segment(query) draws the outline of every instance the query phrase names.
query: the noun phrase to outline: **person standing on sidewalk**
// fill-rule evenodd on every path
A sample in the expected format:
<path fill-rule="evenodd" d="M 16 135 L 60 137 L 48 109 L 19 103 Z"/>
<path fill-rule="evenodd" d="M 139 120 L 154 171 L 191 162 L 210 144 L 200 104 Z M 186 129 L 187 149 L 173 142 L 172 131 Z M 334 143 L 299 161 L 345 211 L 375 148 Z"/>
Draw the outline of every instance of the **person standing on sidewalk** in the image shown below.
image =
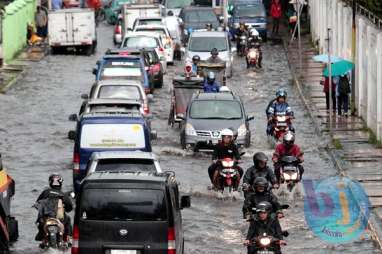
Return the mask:
<path fill-rule="evenodd" d="M 338 111 L 338 115 L 339 117 L 342 113 L 342 107 L 344 111 L 344 114 L 347 118 L 348 114 L 349 102 L 349 95 L 351 92 L 351 85 L 349 79 L 348 74 L 344 74 L 339 77 L 336 78 L 336 85 L 337 83 L 336 90 L 337 100 L 338 104 L 337 107 Z"/>
<path fill-rule="evenodd" d="M 48 20 L 46 11 L 40 6 L 39 7 L 38 5 L 35 19 L 37 30 L 37 35 L 42 38 L 45 39 L 47 35 L 47 26 Z"/>
<path fill-rule="evenodd" d="M 278 35 L 279 31 L 279 27 L 280 21 L 282 14 L 282 9 L 281 5 L 280 0 L 273 0 L 271 6 L 271 8 L 270 13 L 273 20 L 273 23 L 272 34 L 274 34 Z"/>
<path fill-rule="evenodd" d="M 328 112 L 330 110 L 329 103 L 329 96 L 330 98 L 329 91 L 329 79 L 328 77 L 324 77 L 322 81 L 320 83 L 324 86 L 323 91 L 325 93 L 326 101 L 326 108 Z M 331 94 L 332 100 L 332 108 L 334 114 L 336 111 L 336 86 L 335 81 L 332 77 L 332 96 Z"/>

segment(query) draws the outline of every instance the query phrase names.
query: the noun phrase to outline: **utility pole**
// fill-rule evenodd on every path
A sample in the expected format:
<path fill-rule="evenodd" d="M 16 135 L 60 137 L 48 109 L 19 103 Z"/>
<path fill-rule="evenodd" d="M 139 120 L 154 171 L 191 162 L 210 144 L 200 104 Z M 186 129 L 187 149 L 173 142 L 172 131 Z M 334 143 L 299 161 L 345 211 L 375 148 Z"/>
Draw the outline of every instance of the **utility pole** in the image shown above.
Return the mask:
<path fill-rule="evenodd" d="M 356 57 L 356 0 L 352 0 L 352 52 L 352 61 L 355 65 Z M 352 75 L 351 80 L 352 78 L 351 86 L 352 84 L 351 103 L 351 109 L 353 116 L 355 113 L 355 70 L 352 70 Z"/>
<path fill-rule="evenodd" d="M 298 42 L 299 60 L 299 64 L 301 74 L 302 72 L 302 60 L 301 43 L 301 34 L 300 19 L 302 10 L 304 3 L 305 2 L 300 3 L 300 0 L 296 0 L 297 4 L 297 20 L 298 38 Z M 301 0 L 303 1 L 305 0 Z M 301 8 L 300 6 L 301 4 Z"/>
<path fill-rule="evenodd" d="M 332 79 L 331 52 L 330 40 L 331 40 L 330 34 L 331 30 L 329 27 L 327 30 L 327 35 L 328 35 L 327 39 L 328 43 L 328 63 L 329 89 L 329 133 L 331 138 L 333 138 L 332 127 L 332 116 L 333 112 L 332 95 L 333 91 L 332 90 Z"/>

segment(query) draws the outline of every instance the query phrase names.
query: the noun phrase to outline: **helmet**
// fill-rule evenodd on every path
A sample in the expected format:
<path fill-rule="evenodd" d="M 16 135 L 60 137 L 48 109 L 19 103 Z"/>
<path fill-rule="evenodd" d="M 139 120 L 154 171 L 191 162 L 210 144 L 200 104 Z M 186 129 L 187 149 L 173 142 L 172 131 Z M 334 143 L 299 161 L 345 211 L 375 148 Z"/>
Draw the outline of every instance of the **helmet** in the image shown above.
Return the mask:
<path fill-rule="evenodd" d="M 269 202 L 265 201 L 263 201 L 259 203 L 256 206 L 256 212 L 270 212 L 270 211 L 272 207 L 272 206 Z"/>
<path fill-rule="evenodd" d="M 284 145 L 288 146 L 292 146 L 294 144 L 295 138 L 294 133 L 290 131 L 288 131 L 283 137 L 283 141 Z"/>
<path fill-rule="evenodd" d="M 51 174 L 49 177 L 49 184 L 51 188 L 56 188 L 61 189 L 63 181 L 63 179 L 61 175 L 57 174 Z"/>
<path fill-rule="evenodd" d="M 282 88 L 281 88 L 277 90 L 276 95 L 277 98 L 282 97 L 286 98 L 287 96 L 287 92 Z"/>
<path fill-rule="evenodd" d="M 167 16 L 173 16 L 174 15 L 173 11 L 169 10 L 167 14 Z"/>
<path fill-rule="evenodd" d="M 206 26 L 207 29 L 212 29 L 212 24 L 211 23 L 207 23 Z"/>
<path fill-rule="evenodd" d="M 211 51 L 211 55 L 218 55 L 219 53 L 217 49 L 218 48 L 213 48 Z"/>
<path fill-rule="evenodd" d="M 198 55 L 194 55 L 192 58 L 192 60 L 193 62 L 198 61 L 199 63 L 200 59 L 200 56 Z"/>
<path fill-rule="evenodd" d="M 259 36 L 259 32 L 254 28 L 253 27 L 250 31 L 251 36 L 255 37 Z"/>
<path fill-rule="evenodd" d="M 258 163 L 261 161 L 267 163 L 268 159 L 268 157 L 262 152 L 258 152 L 254 154 L 253 158 L 253 162 L 256 168 L 257 166 L 258 168 Z"/>
<path fill-rule="evenodd" d="M 225 136 L 231 136 L 233 139 L 234 134 L 232 130 L 230 129 L 223 129 L 221 132 L 221 137 L 223 138 Z"/>
<path fill-rule="evenodd" d="M 210 71 L 207 76 L 207 82 L 211 84 L 215 81 L 215 73 L 211 71 Z"/>
<path fill-rule="evenodd" d="M 231 92 L 231 90 L 226 86 L 222 86 L 221 88 L 220 86 L 219 92 Z"/>
<path fill-rule="evenodd" d="M 254 182 L 253 185 L 255 192 L 258 186 L 259 187 L 264 187 L 262 188 L 267 189 L 268 185 L 268 183 L 267 179 L 266 179 L 263 177 L 257 177 Z"/>

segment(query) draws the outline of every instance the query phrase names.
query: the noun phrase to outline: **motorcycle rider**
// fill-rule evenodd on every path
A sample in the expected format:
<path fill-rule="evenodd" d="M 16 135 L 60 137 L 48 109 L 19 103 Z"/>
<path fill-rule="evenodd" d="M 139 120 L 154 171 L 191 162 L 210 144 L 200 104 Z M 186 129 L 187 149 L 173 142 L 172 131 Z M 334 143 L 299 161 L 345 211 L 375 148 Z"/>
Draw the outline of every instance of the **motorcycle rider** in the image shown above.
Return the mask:
<path fill-rule="evenodd" d="M 200 61 L 200 56 L 198 55 L 194 55 L 192 58 L 192 72 L 197 75 L 198 75 L 198 64 Z"/>
<path fill-rule="evenodd" d="M 63 203 L 65 211 L 63 223 L 65 228 L 64 240 L 69 243 L 70 243 L 72 235 L 72 231 L 70 217 L 66 213 L 72 211 L 73 207 L 72 201 L 68 195 L 62 192 L 62 188 L 63 180 L 62 176 L 58 174 L 51 174 L 49 177 L 49 184 L 50 188 L 45 189 L 39 196 L 35 202 L 38 203 L 44 202 L 44 200 L 55 200 L 61 199 Z M 38 227 L 38 232 L 35 238 L 36 241 L 43 241 L 44 237 L 44 217 L 43 219 L 44 214 L 41 214 L 39 210 L 39 214 L 37 219 Z M 44 246 L 43 243 L 39 246 Z"/>
<path fill-rule="evenodd" d="M 213 31 L 213 28 L 211 23 L 207 23 L 206 26 L 207 31 Z"/>
<path fill-rule="evenodd" d="M 224 63 L 225 65 L 225 61 L 221 59 L 218 55 L 219 55 L 219 53 L 217 49 L 218 48 L 213 48 L 210 53 L 212 55 L 205 61 L 208 63 L 216 64 L 220 64 Z"/>
<path fill-rule="evenodd" d="M 267 135 L 272 135 L 274 117 L 284 114 L 289 117 L 292 118 L 294 117 L 294 113 L 289 105 L 286 101 L 287 96 L 287 92 L 283 89 L 281 88 L 277 90 L 276 95 L 276 99 L 272 102 L 270 104 L 267 109 L 267 116 L 268 120 L 267 131 Z M 290 122 L 289 121 L 289 126 L 288 126 L 290 131 L 294 132 L 294 128 Z"/>
<path fill-rule="evenodd" d="M 246 23 L 241 22 L 239 23 L 239 27 L 236 31 L 235 35 L 237 46 L 237 51 L 239 54 L 240 50 L 240 46 L 241 48 L 240 41 L 240 37 L 242 36 L 246 36 L 248 38 L 249 33 L 245 24 Z"/>
<path fill-rule="evenodd" d="M 234 134 L 232 130 L 228 129 L 223 129 L 221 132 L 221 140 L 214 148 L 212 158 L 213 162 L 208 169 L 208 173 L 212 184 L 214 187 L 217 180 L 220 164 L 220 160 L 228 157 L 233 158 L 237 163 L 240 159 L 240 155 L 237 147 L 234 141 Z M 234 189 L 236 189 L 240 182 L 240 180 L 243 174 L 243 170 L 238 166 L 234 166 L 237 168 L 240 175 L 240 177 Z"/>
<path fill-rule="evenodd" d="M 245 199 L 244 204 L 242 209 L 243 213 L 243 218 L 251 221 L 252 215 L 252 209 L 256 207 L 259 203 L 265 201 L 271 203 L 271 213 L 276 215 L 278 219 L 284 217 L 281 207 L 280 203 L 279 203 L 277 198 L 272 192 L 267 190 L 268 188 L 268 180 L 263 177 L 257 177 L 254 182 L 252 186 L 254 192 L 248 194 Z"/>
<path fill-rule="evenodd" d="M 247 235 L 245 242 L 244 240 L 244 245 L 248 246 L 248 254 L 253 254 L 257 253 L 258 247 L 252 242 L 258 237 L 263 236 L 264 232 L 268 236 L 270 236 L 279 240 L 278 244 L 274 243 L 270 246 L 275 249 L 275 254 L 281 254 L 281 250 L 280 245 L 285 245 L 286 242 L 283 238 L 283 234 L 278 219 L 270 217 L 271 204 L 267 202 L 260 202 L 256 207 L 256 217 L 250 224 Z"/>
<path fill-rule="evenodd" d="M 268 157 L 262 152 L 256 152 L 253 157 L 253 161 L 254 165 L 247 169 L 245 175 L 244 173 L 243 182 L 243 189 L 246 195 L 253 185 L 255 180 L 259 177 L 262 177 L 266 179 L 269 183 L 273 185 L 274 186 L 272 187 L 277 189 L 279 187 L 277 179 L 273 171 L 270 167 L 267 166 Z"/>
<path fill-rule="evenodd" d="M 258 54 L 257 64 L 259 68 L 262 68 L 262 55 L 261 44 L 258 42 L 252 41 L 249 43 L 249 47 L 248 51 L 249 53 L 250 49 L 256 49 L 259 55 Z M 246 59 L 247 69 L 250 68 L 249 59 L 247 55 Z"/>
<path fill-rule="evenodd" d="M 204 92 L 209 93 L 215 93 L 220 91 L 220 85 L 215 79 L 215 73 L 211 71 L 207 75 L 207 77 L 204 83 L 203 88 Z"/>
<path fill-rule="evenodd" d="M 299 170 L 300 178 L 301 179 L 304 172 L 304 167 L 300 164 L 304 162 L 303 153 L 300 148 L 297 144 L 294 144 L 295 138 L 295 136 L 293 132 L 289 131 L 284 135 L 283 139 L 283 143 L 277 145 L 274 152 L 272 159 L 274 163 L 274 168 L 276 177 L 279 183 L 280 183 L 280 171 L 281 165 L 280 161 L 283 156 L 293 156 L 297 158 L 299 163 L 297 166 Z"/>

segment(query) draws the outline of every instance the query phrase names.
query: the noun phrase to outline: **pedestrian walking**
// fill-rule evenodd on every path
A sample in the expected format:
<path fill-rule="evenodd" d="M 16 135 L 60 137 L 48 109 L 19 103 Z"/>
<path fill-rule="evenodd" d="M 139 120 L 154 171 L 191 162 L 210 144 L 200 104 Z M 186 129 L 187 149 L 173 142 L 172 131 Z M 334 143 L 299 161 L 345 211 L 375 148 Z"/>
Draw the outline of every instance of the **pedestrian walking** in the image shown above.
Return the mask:
<path fill-rule="evenodd" d="M 329 79 L 328 77 L 324 77 L 322 81 L 320 83 L 324 86 L 323 89 L 324 94 L 325 92 L 326 102 L 326 108 L 328 112 L 330 110 L 329 103 L 330 94 L 329 87 Z M 336 86 L 335 81 L 332 77 L 332 95 L 331 93 L 332 101 L 332 108 L 334 114 L 336 111 Z"/>
<path fill-rule="evenodd" d="M 271 6 L 271 11 L 270 11 L 272 19 L 273 19 L 273 23 L 272 34 L 274 34 L 278 35 L 279 31 L 279 26 L 282 13 L 282 9 L 281 5 L 280 0 L 273 0 Z"/>
<path fill-rule="evenodd" d="M 289 30 L 290 34 L 293 34 L 295 28 L 297 23 L 297 11 L 295 9 L 294 4 L 290 3 L 289 3 L 287 9 L 286 15 L 288 19 L 289 26 Z M 298 31 L 296 29 L 296 33 L 294 34 L 294 38 L 297 38 Z"/>
<path fill-rule="evenodd" d="M 35 19 L 37 31 L 37 35 L 42 38 L 46 38 L 47 34 L 47 28 L 48 20 L 46 11 L 40 6 L 37 6 L 37 10 Z"/>
<path fill-rule="evenodd" d="M 346 117 L 348 116 L 349 100 L 349 95 L 351 92 L 351 85 L 349 79 L 348 74 L 344 74 L 339 77 L 336 78 L 336 84 L 337 84 L 336 88 L 336 92 L 338 105 L 337 104 L 338 114 L 339 116 L 342 115 L 342 108 Z"/>

